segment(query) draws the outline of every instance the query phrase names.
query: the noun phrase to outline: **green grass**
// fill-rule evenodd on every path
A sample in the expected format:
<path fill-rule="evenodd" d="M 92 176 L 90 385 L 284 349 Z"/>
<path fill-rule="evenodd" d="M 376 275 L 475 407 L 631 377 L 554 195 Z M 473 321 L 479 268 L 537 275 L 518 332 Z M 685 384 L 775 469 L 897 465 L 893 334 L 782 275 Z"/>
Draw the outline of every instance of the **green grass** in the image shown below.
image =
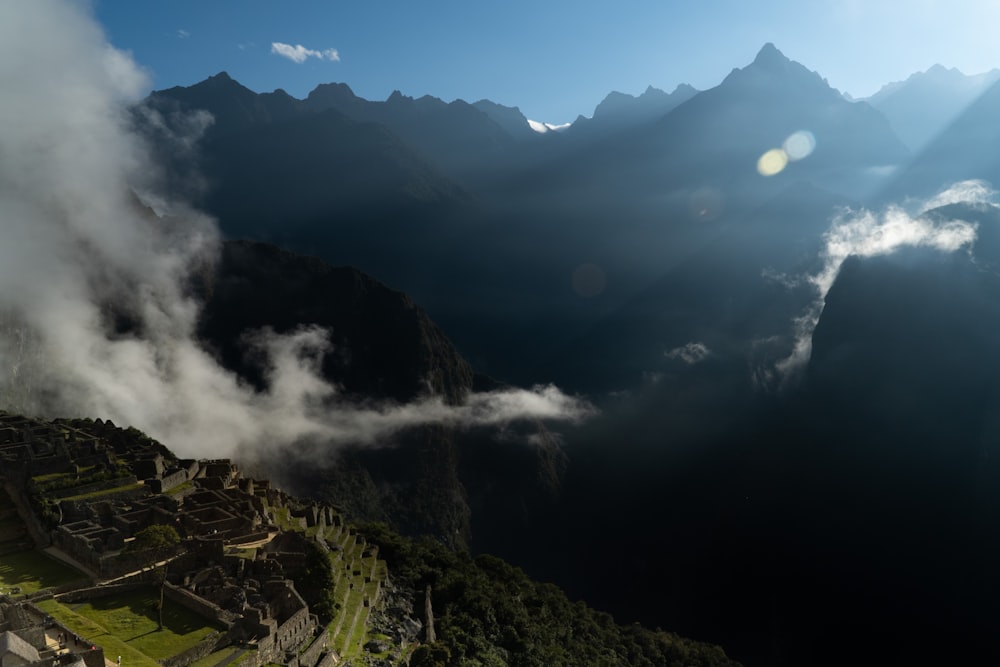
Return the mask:
<path fill-rule="evenodd" d="M 165 491 L 164 490 L 164 494 L 174 496 L 195 486 L 193 480 L 188 480 L 180 484 L 170 488 Z"/>
<path fill-rule="evenodd" d="M 136 490 L 144 487 L 144 484 L 140 483 L 127 485 L 93 492 L 62 498 L 60 500 L 69 500 L 73 501 L 78 500 L 91 499 L 111 494 L 120 493 Z"/>
<path fill-rule="evenodd" d="M 86 579 L 84 575 L 67 565 L 50 557 L 42 552 L 31 550 L 0 556 L 0 589 L 7 590 L 13 586 L 20 586 L 22 594 L 30 594 L 42 589 L 59 586 Z"/>
<path fill-rule="evenodd" d="M 228 657 L 242 651 L 234 646 L 229 646 L 218 650 L 192 663 L 188 667 L 214 667 Z"/>
<path fill-rule="evenodd" d="M 115 661 L 117 656 L 122 656 L 122 661 L 130 667 L 162 667 L 157 662 L 118 638 L 111 635 L 102 627 L 86 618 L 75 613 L 71 609 L 50 598 L 35 605 L 55 619 L 61 624 L 85 640 L 92 642 L 102 647 L 108 660 Z"/>
<path fill-rule="evenodd" d="M 115 651 L 108 642 L 113 641 L 122 644 L 154 661 L 168 658 L 192 647 L 211 634 L 220 630 L 207 619 L 169 600 L 165 600 L 162 629 L 158 629 L 156 606 L 159 596 L 158 589 L 151 587 L 117 595 L 100 598 L 68 607 L 60 604 L 61 609 L 88 622 L 88 633 L 74 631 L 92 641 L 105 647 L 107 655 Z"/>
<path fill-rule="evenodd" d="M 32 477 L 32 481 L 39 485 L 43 485 L 47 482 L 58 480 L 67 479 L 75 475 L 74 473 L 64 472 L 56 472 L 58 473 L 53 473 L 42 475 Z"/>

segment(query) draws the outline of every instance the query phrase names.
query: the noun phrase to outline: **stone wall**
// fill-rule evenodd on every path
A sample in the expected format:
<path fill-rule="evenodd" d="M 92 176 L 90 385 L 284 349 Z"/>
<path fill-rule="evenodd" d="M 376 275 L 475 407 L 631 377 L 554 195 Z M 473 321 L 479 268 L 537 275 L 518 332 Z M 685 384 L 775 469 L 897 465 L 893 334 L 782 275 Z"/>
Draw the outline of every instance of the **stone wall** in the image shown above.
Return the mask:
<path fill-rule="evenodd" d="M 252 533 L 245 534 L 229 539 L 224 540 L 224 544 L 227 546 L 237 546 L 241 544 L 251 543 L 261 540 L 267 539 L 271 533 L 265 530 Z"/>
<path fill-rule="evenodd" d="M 326 653 L 315 667 L 333 667 L 340 662 L 340 656 L 332 649 Z"/>
<path fill-rule="evenodd" d="M 166 582 L 164 594 L 167 598 L 191 610 L 224 626 L 229 629 L 237 619 L 235 615 L 200 597 L 182 588 Z"/>
<path fill-rule="evenodd" d="M 154 478 L 146 479 L 144 483 L 155 493 L 162 493 L 189 480 L 188 479 L 188 472 L 184 469 L 173 469 L 175 470 L 169 471 L 160 478 Z"/>
<path fill-rule="evenodd" d="M 144 581 L 113 584 L 78 589 L 59 594 L 55 596 L 60 602 L 78 602 L 107 597 L 136 590 L 150 587 L 152 583 Z"/>
<path fill-rule="evenodd" d="M 322 654 L 328 645 L 328 634 L 324 629 L 320 629 L 320 631 L 311 644 L 298 658 L 299 667 L 314 667 L 319 660 Z"/>
<path fill-rule="evenodd" d="M 222 633 L 213 633 L 197 644 L 181 653 L 166 659 L 159 661 L 165 667 L 186 667 L 192 663 L 210 654 L 215 651 L 232 645 L 234 638 L 231 632 L 227 631 Z"/>

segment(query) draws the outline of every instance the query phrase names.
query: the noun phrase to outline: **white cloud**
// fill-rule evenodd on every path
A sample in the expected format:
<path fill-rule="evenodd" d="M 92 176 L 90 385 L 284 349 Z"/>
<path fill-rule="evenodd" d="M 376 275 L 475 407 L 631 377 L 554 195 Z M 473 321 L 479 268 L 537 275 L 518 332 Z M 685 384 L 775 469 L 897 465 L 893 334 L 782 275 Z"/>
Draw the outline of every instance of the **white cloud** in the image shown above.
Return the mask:
<path fill-rule="evenodd" d="M 711 353 L 710 349 L 702 342 L 690 342 L 682 346 L 673 349 L 664 353 L 665 357 L 672 359 L 678 359 L 690 365 L 698 363 L 706 359 Z"/>
<path fill-rule="evenodd" d="M 794 344 L 790 354 L 774 365 L 784 379 L 808 363 L 812 348 L 812 334 L 821 315 L 826 296 L 834 282 L 844 261 L 850 256 L 871 257 L 890 254 L 903 247 L 928 247 L 944 252 L 953 252 L 973 244 L 977 236 L 977 225 L 963 220 L 938 221 L 919 215 L 913 215 L 898 206 L 891 206 L 880 213 L 864 210 L 847 210 L 834 219 L 829 230 L 824 235 L 824 246 L 821 252 L 822 268 L 818 273 L 804 277 L 815 289 L 817 298 L 809 308 L 793 320 Z M 947 204 L 962 202 L 984 204 L 994 200 L 995 192 L 981 181 L 966 181 L 955 184 L 924 203 L 918 209 L 925 211 Z"/>
<path fill-rule="evenodd" d="M 279 42 L 273 42 L 271 45 L 271 52 L 300 64 L 305 62 L 309 57 L 335 62 L 340 60 L 339 52 L 335 49 L 316 50 L 307 48 L 300 44 L 294 46 Z"/>
<path fill-rule="evenodd" d="M 980 180 L 967 180 L 955 184 L 924 203 L 923 209 L 928 210 L 956 203 L 963 203 L 977 205 L 992 204 L 996 198 L 996 194 L 987 182 Z"/>
<path fill-rule="evenodd" d="M 560 132 L 564 131 L 570 127 L 572 123 L 555 124 L 542 122 L 529 119 L 527 121 L 530 128 L 536 132 L 542 134 L 550 132 Z"/>
<path fill-rule="evenodd" d="M 156 168 L 143 141 L 131 131 L 129 106 L 141 93 L 144 74 L 125 53 L 111 49 L 83 4 L 67 0 L 11 0 L 0 3 L 0 89 L 17 93 L 0 96 L 0 304 L 0 409 L 47 417 L 76 415 L 108 418 L 143 430 L 184 456 L 224 456 L 259 447 L 279 448 L 305 439 L 318 444 L 375 443 L 401 429 L 431 423 L 489 426 L 522 419 L 582 419 L 594 409 L 551 386 L 473 394 L 461 405 L 449 405 L 433 395 L 407 405 L 353 405 L 319 375 L 319 365 L 330 344 L 326 332 L 312 327 L 282 335 L 258 330 L 248 339 L 269 361 L 267 390 L 257 391 L 226 370 L 199 345 L 196 335 L 200 304 L 188 294 L 192 275 L 213 263 L 220 239 L 214 221 L 157 191 Z M 168 123 L 191 136 L 169 136 L 176 146 L 185 147 L 211 123 L 211 117 L 195 114 L 188 123 Z M 133 191 L 156 203 L 157 216 L 137 203 Z M 115 320 L 127 320 L 132 325 L 123 333 Z M 26 61 L 21 55 L 30 50 L 36 56 Z"/>
<path fill-rule="evenodd" d="M 177 37 L 181 39 L 186 39 L 190 36 L 190 32 L 186 30 L 182 29 L 178 29 L 177 32 Z"/>

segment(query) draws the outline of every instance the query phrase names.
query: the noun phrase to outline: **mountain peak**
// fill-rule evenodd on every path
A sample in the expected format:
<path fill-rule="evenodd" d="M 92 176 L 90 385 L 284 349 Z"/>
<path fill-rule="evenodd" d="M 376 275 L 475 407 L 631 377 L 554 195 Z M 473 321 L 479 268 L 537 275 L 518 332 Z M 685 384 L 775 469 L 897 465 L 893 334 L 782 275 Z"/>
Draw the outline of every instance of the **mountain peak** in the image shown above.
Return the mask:
<path fill-rule="evenodd" d="M 810 70 L 801 64 L 788 58 L 769 41 L 760 50 L 751 64 L 741 69 L 735 69 L 726 77 L 721 85 L 725 87 L 735 86 L 756 91 L 770 90 L 769 95 L 780 89 L 787 92 L 797 88 L 800 92 L 811 90 L 814 94 L 840 97 L 840 93 L 829 86 L 828 82 L 816 72 Z"/>
<path fill-rule="evenodd" d="M 775 47 L 773 43 L 768 42 L 760 49 L 752 64 L 764 67 L 783 66 L 792 62 Z"/>

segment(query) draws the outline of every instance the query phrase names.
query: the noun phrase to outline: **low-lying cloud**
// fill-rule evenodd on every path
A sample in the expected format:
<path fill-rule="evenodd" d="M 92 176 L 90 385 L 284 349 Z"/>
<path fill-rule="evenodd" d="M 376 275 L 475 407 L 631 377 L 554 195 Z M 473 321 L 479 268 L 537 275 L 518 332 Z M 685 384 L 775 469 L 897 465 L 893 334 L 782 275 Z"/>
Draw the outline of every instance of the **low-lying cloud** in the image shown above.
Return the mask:
<path fill-rule="evenodd" d="M 837 276 L 843 263 L 849 256 L 870 257 L 890 254 L 903 247 L 928 247 L 944 252 L 953 252 L 972 245 L 977 237 L 977 225 L 963 220 L 937 220 L 918 213 L 914 214 L 898 206 L 891 206 L 881 212 L 847 210 L 835 218 L 823 238 L 824 244 L 821 252 L 822 268 L 815 274 L 804 277 L 816 292 L 816 299 L 809 308 L 793 320 L 794 342 L 791 354 L 774 364 L 781 378 L 786 378 L 808 362 L 812 348 L 812 335 L 819 320 L 827 295 Z M 961 203 L 983 204 L 992 202 L 996 193 L 984 182 L 976 180 L 957 183 L 918 206 L 916 210 L 926 211 L 950 204 Z"/>
<path fill-rule="evenodd" d="M 335 49 L 316 50 L 307 48 L 300 44 L 294 45 L 278 42 L 271 43 L 271 53 L 288 59 L 298 64 L 304 63 L 307 59 L 312 58 L 334 62 L 340 61 L 339 52 Z"/>
<path fill-rule="evenodd" d="M 59 0 L 14 0 L 0 4 L 0 195 L 0 287 L 0 408 L 44 417 L 74 415 L 101 417 L 142 429 L 184 456 L 223 456 L 263 447 L 271 450 L 304 440 L 321 444 L 374 444 L 402 429 L 429 424 L 489 426 L 521 419 L 582 420 L 593 408 L 551 386 L 473 394 L 461 405 L 449 405 L 434 395 L 410 404 L 353 405 L 320 376 L 319 367 L 331 344 L 326 331 L 308 327 L 286 335 L 260 330 L 247 337 L 270 360 L 266 391 L 257 391 L 220 366 L 195 337 L 200 305 L 186 290 L 191 275 L 216 261 L 220 240 L 214 221 L 157 190 L 163 183 L 144 143 L 132 130 L 130 106 L 146 88 L 145 74 L 127 55 L 110 47 L 82 3 Z M 210 122 L 202 116 L 191 119 L 194 134 Z M 29 47 L 37 56 L 27 61 L 18 55 Z M 155 213 L 142 203 L 155 202 Z"/>

